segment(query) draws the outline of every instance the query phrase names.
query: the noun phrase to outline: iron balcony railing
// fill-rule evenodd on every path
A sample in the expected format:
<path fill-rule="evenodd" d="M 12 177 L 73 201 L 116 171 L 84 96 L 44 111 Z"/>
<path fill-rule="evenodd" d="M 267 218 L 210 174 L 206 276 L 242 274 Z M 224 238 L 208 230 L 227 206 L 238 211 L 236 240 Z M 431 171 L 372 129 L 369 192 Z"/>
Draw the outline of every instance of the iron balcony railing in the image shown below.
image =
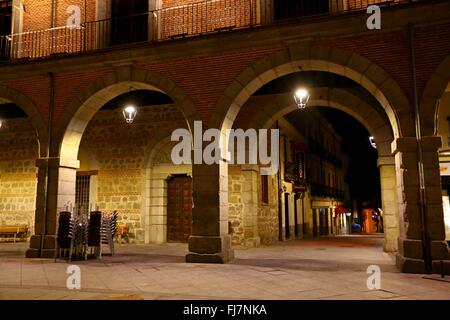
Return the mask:
<path fill-rule="evenodd" d="M 137 15 L 86 22 L 75 28 L 66 26 L 42 30 L 38 30 L 0 36 L 0 60 L 7 61 L 27 60 L 58 55 L 74 54 L 93 51 L 128 44 L 151 43 L 183 37 L 196 36 L 275 23 L 292 19 L 316 19 L 323 16 L 336 15 L 366 9 L 369 4 L 376 4 L 382 6 L 389 6 L 428 0 L 307 0 L 299 1 L 294 5 L 287 5 L 287 0 L 277 0 L 281 4 L 275 6 L 273 10 L 267 9 L 264 0 L 209 0 L 180 6 L 160 9 Z"/>

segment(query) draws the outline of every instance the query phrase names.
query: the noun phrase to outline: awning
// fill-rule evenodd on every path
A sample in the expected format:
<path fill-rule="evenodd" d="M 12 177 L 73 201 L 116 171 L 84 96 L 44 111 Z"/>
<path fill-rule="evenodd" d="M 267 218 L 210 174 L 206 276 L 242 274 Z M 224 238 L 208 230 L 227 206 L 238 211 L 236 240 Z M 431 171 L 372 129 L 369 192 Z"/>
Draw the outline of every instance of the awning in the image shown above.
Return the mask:
<path fill-rule="evenodd" d="M 335 210 L 335 214 L 342 214 L 351 213 L 351 211 L 342 206 L 338 205 L 340 206 L 336 206 Z"/>

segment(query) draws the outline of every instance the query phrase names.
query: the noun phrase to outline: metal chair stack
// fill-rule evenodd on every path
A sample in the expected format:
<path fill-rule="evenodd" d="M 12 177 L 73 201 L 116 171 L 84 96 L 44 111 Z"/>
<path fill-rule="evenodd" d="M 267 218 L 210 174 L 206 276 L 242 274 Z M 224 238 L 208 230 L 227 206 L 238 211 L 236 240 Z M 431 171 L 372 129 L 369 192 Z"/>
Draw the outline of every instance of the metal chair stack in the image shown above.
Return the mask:
<path fill-rule="evenodd" d="M 56 239 L 55 262 L 59 258 L 67 257 L 67 252 L 71 247 L 71 235 L 73 227 L 73 223 L 71 217 L 71 212 L 66 211 L 60 212 L 58 220 L 58 230 Z"/>
<path fill-rule="evenodd" d="M 102 243 L 107 244 L 110 250 L 111 255 L 114 255 L 114 238 L 116 231 L 117 225 L 118 215 L 116 211 L 115 211 L 110 214 L 104 214 L 102 218 Z"/>
<path fill-rule="evenodd" d="M 69 257 L 69 261 L 71 261 L 73 256 L 79 259 L 83 259 L 87 260 L 87 250 L 88 228 L 88 221 L 84 214 L 78 214 L 72 216 L 72 226 L 70 234 L 71 242 Z"/>
<path fill-rule="evenodd" d="M 97 257 L 101 257 L 101 240 L 102 234 L 101 236 L 102 230 L 102 211 L 94 211 L 90 213 L 89 221 L 88 236 L 88 244 L 87 244 L 91 251 L 91 254 L 93 254 Z"/>
<path fill-rule="evenodd" d="M 68 258 L 70 262 L 73 258 L 86 260 L 88 256 L 88 251 L 97 258 L 101 258 L 102 254 L 102 244 L 107 244 L 109 248 L 111 255 L 114 255 L 114 238 L 116 231 L 118 219 L 118 213 L 115 211 L 109 214 L 98 211 L 92 211 L 89 215 L 81 213 L 73 213 L 69 211 L 64 211 L 59 214 L 56 242 L 55 261 L 59 258 Z"/>

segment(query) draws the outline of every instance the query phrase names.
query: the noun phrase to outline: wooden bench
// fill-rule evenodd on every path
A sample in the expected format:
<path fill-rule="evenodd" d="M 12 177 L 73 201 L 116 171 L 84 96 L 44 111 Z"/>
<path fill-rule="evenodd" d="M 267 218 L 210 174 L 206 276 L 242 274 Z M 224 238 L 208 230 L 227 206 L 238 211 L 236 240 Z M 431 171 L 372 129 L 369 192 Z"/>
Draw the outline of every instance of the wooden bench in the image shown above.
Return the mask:
<path fill-rule="evenodd" d="M 0 238 L 5 238 L 10 239 L 8 238 L 13 238 L 14 244 L 18 239 L 21 241 L 26 241 L 28 236 L 28 226 L 26 225 L 18 225 L 14 226 L 0 226 Z"/>
<path fill-rule="evenodd" d="M 118 224 L 116 228 L 115 238 L 116 240 L 119 244 L 122 244 L 122 239 L 124 239 L 128 244 L 129 242 L 129 226 L 128 226 L 124 224 Z"/>

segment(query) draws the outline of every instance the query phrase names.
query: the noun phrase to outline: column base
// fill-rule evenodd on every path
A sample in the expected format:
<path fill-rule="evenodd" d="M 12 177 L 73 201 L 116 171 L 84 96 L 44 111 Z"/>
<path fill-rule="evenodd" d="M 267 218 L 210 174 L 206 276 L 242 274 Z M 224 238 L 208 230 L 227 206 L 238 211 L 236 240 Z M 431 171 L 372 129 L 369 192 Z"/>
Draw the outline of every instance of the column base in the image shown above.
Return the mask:
<path fill-rule="evenodd" d="M 224 236 L 191 236 L 189 239 L 189 252 L 186 256 L 186 262 L 191 263 L 213 263 L 220 264 L 227 263 L 234 260 L 234 251 L 231 246 L 231 238 L 229 234 Z"/>
<path fill-rule="evenodd" d="M 55 247 L 56 235 L 45 235 L 43 243 L 42 242 L 42 235 L 33 235 L 30 239 L 30 248 L 26 251 L 25 258 L 54 258 L 55 252 Z M 42 247 L 43 244 L 43 249 Z"/>
<path fill-rule="evenodd" d="M 252 238 L 245 238 L 243 241 L 243 246 L 248 247 L 253 247 L 255 248 L 260 246 L 260 237 L 254 237 Z"/>
<path fill-rule="evenodd" d="M 397 253 L 396 256 L 396 263 L 397 267 L 401 272 L 406 273 L 424 274 L 426 271 L 425 264 L 423 260 L 410 258 L 402 256 L 401 254 Z"/>
<path fill-rule="evenodd" d="M 418 273 L 420 274 L 427 273 L 425 267 L 425 263 L 423 259 L 423 255 L 422 240 L 403 239 L 399 238 L 398 245 L 399 250 L 396 256 L 396 264 L 400 271 L 406 273 Z M 432 262 L 432 273 L 441 273 L 443 270 L 445 275 L 450 273 L 450 254 L 448 246 L 445 241 L 431 241 L 430 245 Z"/>

